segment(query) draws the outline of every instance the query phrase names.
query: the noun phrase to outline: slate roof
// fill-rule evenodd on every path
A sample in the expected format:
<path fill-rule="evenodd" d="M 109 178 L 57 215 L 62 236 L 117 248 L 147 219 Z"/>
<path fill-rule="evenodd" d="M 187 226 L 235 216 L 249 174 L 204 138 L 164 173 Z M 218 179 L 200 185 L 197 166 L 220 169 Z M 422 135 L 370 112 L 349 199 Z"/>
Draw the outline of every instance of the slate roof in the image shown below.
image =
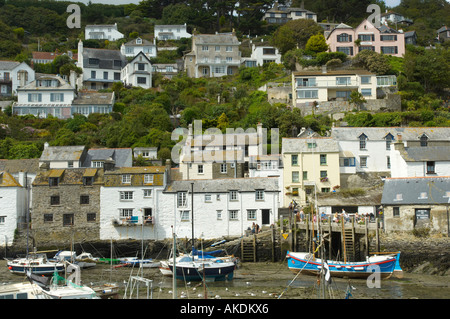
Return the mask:
<path fill-rule="evenodd" d="M 145 186 L 164 186 L 164 180 L 165 166 L 145 166 L 141 167 L 128 167 L 116 168 L 112 170 L 104 170 L 104 187 L 122 187 Z M 153 174 L 153 183 L 145 183 L 145 174 Z M 122 175 L 128 174 L 132 176 L 130 176 L 130 183 L 122 183 Z"/>
<path fill-rule="evenodd" d="M 217 33 L 219 34 L 200 34 L 194 35 L 195 43 L 197 45 L 201 45 L 206 44 L 211 45 L 215 44 L 220 45 L 239 45 L 240 43 L 235 35 L 227 33 L 221 33 L 223 34 Z"/>
<path fill-rule="evenodd" d="M 76 161 L 80 160 L 85 150 L 85 146 L 47 146 L 43 151 L 39 160 L 42 161 Z"/>
<path fill-rule="evenodd" d="M 110 93 L 86 92 L 78 92 L 78 93 L 77 97 L 73 100 L 72 105 L 110 105 L 113 103 L 114 97 L 114 92 Z"/>
<path fill-rule="evenodd" d="M 442 177 L 398 178 L 394 178 L 386 179 L 385 181 L 381 203 L 383 205 L 424 205 L 449 204 L 450 200 L 450 176 L 440 176 Z"/>
<path fill-rule="evenodd" d="M 339 152 L 339 148 L 336 141 L 328 137 L 324 138 L 282 138 L 282 153 L 320 153 L 318 152 L 324 153 L 328 153 Z M 316 143 L 317 146 L 314 148 L 310 148 L 307 143 Z"/>
<path fill-rule="evenodd" d="M 104 161 L 110 159 L 115 160 L 115 167 L 132 167 L 132 148 L 103 148 L 101 149 L 89 149 L 82 165 L 84 167 L 92 167 L 92 161 Z"/>
<path fill-rule="evenodd" d="M 367 136 L 369 140 L 384 140 L 387 134 L 391 133 L 396 141 L 397 139 L 397 134 L 401 134 L 403 141 L 412 140 L 420 140 L 420 138 L 424 133 L 431 140 L 450 141 L 450 127 L 333 127 L 331 131 L 331 137 L 336 140 L 358 140 L 360 135 L 363 133 Z"/>
<path fill-rule="evenodd" d="M 59 76 L 58 75 L 44 74 L 41 74 L 37 75 L 35 80 L 24 86 L 17 89 L 22 91 L 29 90 L 49 90 L 53 91 L 58 90 L 68 90 L 73 91 L 74 89 L 69 83 Z M 56 87 L 52 86 L 37 86 L 38 81 L 47 80 L 56 80 L 59 82 L 59 86 Z"/>
<path fill-rule="evenodd" d="M 0 61 L 0 70 L 12 70 L 20 64 L 20 62 L 14 61 L 7 61 L 4 60 Z"/>
<path fill-rule="evenodd" d="M 12 175 L 4 171 L 0 171 L 0 187 L 21 187 L 21 186 L 15 179 Z"/>
<path fill-rule="evenodd" d="M 154 43 L 148 40 L 140 38 L 136 38 L 124 43 L 124 46 L 157 46 Z M 137 39 L 141 39 L 142 43 L 138 44 L 137 41 Z"/>
<path fill-rule="evenodd" d="M 0 159 L 0 171 L 4 171 L 12 174 L 20 172 L 25 172 L 36 173 L 39 169 L 39 158 L 36 158 L 32 159 L 18 159 L 10 160 Z"/>
<path fill-rule="evenodd" d="M 401 152 L 405 161 L 408 162 L 412 162 L 435 161 L 450 161 L 450 147 L 429 146 L 425 147 L 405 147 L 404 152 Z"/>
<path fill-rule="evenodd" d="M 111 69 L 115 69 L 120 70 L 127 64 L 127 57 L 118 50 L 96 49 L 90 48 L 83 48 L 83 64 L 85 68 Z M 100 64 L 89 64 L 89 59 L 98 59 Z M 121 66 L 114 66 L 114 60 L 121 60 Z"/>
<path fill-rule="evenodd" d="M 253 192 L 256 190 L 261 190 L 273 192 L 278 192 L 279 190 L 278 177 L 265 177 L 261 178 L 232 178 L 222 179 L 200 180 L 188 180 L 174 181 L 166 188 L 165 193 L 174 193 L 180 191 L 191 191 L 191 183 L 194 183 L 194 193 L 224 193 L 233 190 L 244 192 Z"/>
<path fill-rule="evenodd" d="M 43 170 L 39 172 L 33 182 L 32 186 L 49 186 L 49 176 L 59 176 L 59 186 L 68 185 L 83 185 L 83 176 L 94 176 L 94 185 L 99 185 L 103 184 L 103 169 L 95 169 L 95 175 L 92 168 L 71 168 L 69 169 L 55 169 Z"/>

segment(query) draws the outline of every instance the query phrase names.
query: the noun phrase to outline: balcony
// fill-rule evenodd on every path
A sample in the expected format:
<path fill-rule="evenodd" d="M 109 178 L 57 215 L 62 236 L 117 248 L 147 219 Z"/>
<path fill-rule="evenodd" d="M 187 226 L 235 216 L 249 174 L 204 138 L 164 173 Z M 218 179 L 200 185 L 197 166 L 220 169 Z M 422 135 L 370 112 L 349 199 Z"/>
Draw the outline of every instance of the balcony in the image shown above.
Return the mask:
<path fill-rule="evenodd" d="M 147 217 L 141 216 L 130 216 L 132 217 L 122 218 L 118 218 L 120 219 L 114 218 L 112 221 L 113 226 L 116 227 L 124 227 L 132 226 L 130 227 L 137 226 L 153 226 L 155 223 L 155 217 L 151 216 L 145 216 Z"/>

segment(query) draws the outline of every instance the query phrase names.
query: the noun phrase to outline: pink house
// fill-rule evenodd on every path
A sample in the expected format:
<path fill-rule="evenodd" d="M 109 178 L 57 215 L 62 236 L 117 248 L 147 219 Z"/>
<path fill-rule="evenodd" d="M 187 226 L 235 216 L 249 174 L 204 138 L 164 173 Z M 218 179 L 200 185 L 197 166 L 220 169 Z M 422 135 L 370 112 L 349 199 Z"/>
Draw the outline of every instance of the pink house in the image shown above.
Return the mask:
<path fill-rule="evenodd" d="M 327 43 L 331 52 L 343 52 L 352 57 L 363 50 L 371 50 L 380 53 L 387 54 L 399 57 L 403 56 L 405 52 L 405 38 L 404 34 L 384 25 L 377 28 L 366 19 L 357 27 L 353 28 L 343 23 L 340 24 L 327 35 Z M 354 42 L 358 39 L 357 43 Z"/>

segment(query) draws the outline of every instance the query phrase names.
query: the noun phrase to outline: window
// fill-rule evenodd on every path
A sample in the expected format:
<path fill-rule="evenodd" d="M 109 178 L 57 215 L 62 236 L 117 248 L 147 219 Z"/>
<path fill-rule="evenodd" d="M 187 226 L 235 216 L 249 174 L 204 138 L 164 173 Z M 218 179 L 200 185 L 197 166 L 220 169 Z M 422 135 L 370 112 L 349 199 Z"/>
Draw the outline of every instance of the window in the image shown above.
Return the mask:
<path fill-rule="evenodd" d="M 145 63 L 138 63 L 138 70 L 140 71 L 144 71 L 145 69 Z"/>
<path fill-rule="evenodd" d="M 237 201 L 238 199 L 238 192 L 236 191 L 230 191 L 230 201 Z"/>
<path fill-rule="evenodd" d="M 87 213 L 87 222 L 95 222 L 96 220 L 96 213 Z"/>
<path fill-rule="evenodd" d="M 216 212 L 217 220 L 221 220 L 222 218 L 222 210 L 217 210 Z"/>
<path fill-rule="evenodd" d="M 375 41 L 375 37 L 374 34 L 359 34 L 358 37 L 358 39 L 364 42 L 366 42 Z"/>
<path fill-rule="evenodd" d="M 297 171 L 293 171 L 292 174 L 292 182 L 294 183 L 298 183 L 299 181 L 299 172 Z"/>
<path fill-rule="evenodd" d="M 233 58 L 231 57 L 226 57 L 226 62 L 228 63 L 232 63 L 233 62 Z"/>
<path fill-rule="evenodd" d="M 397 35 L 381 35 L 380 38 L 381 41 L 396 41 L 397 39 Z"/>
<path fill-rule="evenodd" d="M 182 211 L 180 211 L 180 220 L 183 221 L 189 221 L 190 219 L 190 211 L 186 210 Z"/>
<path fill-rule="evenodd" d="M 122 67 L 122 63 L 121 60 L 114 60 L 114 67 L 118 67 L 121 68 Z"/>
<path fill-rule="evenodd" d="M 276 53 L 276 52 L 275 48 L 263 48 L 263 55 L 275 55 Z"/>
<path fill-rule="evenodd" d="M 212 202 L 212 198 L 211 194 L 205 194 L 205 202 Z"/>
<path fill-rule="evenodd" d="M 108 79 L 108 73 L 109 72 L 105 71 L 103 73 L 103 79 L 106 80 Z"/>
<path fill-rule="evenodd" d="M 256 210 L 254 209 L 251 209 L 247 210 L 247 220 L 256 220 Z"/>
<path fill-rule="evenodd" d="M 152 189 L 145 189 L 143 190 L 144 194 L 144 198 L 147 198 L 152 197 Z"/>
<path fill-rule="evenodd" d="M 400 217 L 400 207 L 393 207 L 393 217 Z"/>
<path fill-rule="evenodd" d="M 91 71 L 91 78 L 94 79 L 96 78 L 96 71 Z"/>
<path fill-rule="evenodd" d="M 220 46 L 215 46 L 215 51 L 220 51 Z"/>
<path fill-rule="evenodd" d="M 238 220 L 238 210 L 229 210 L 229 220 Z"/>
<path fill-rule="evenodd" d="M 291 165 L 294 166 L 298 166 L 298 155 L 291 155 Z"/>
<path fill-rule="evenodd" d="M 418 199 L 428 199 L 427 192 L 420 192 L 420 197 L 419 195 Z"/>
<path fill-rule="evenodd" d="M 346 34 L 348 33 L 345 33 L 337 35 L 337 42 L 351 42 L 352 40 L 352 35 Z"/>
<path fill-rule="evenodd" d="M 51 93 L 50 96 L 50 101 L 53 102 L 63 102 L 64 100 L 64 94 L 62 93 Z"/>
<path fill-rule="evenodd" d="M 364 50 L 375 51 L 375 47 L 373 46 L 360 46 L 359 48 L 359 52 L 360 52 Z"/>
<path fill-rule="evenodd" d="M 385 138 L 386 142 L 386 150 L 390 150 L 391 148 L 391 144 L 393 140 L 393 135 L 389 133 L 388 136 L 387 134 Z"/>
<path fill-rule="evenodd" d="M 137 77 L 137 83 L 140 84 L 146 84 L 147 82 L 147 81 L 146 77 Z"/>
<path fill-rule="evenodd" d="M 130 184 L 131 182 L 131 175 L 129 174 L 126 174 L 122 175 L 122 183 L 126 184 Z"/>
<path fill-rule="evenodd" d="M 232 46 L 226 46 L 226 52 L 232 52 L 233 50 Z"/>
<path fill-rule="evenodd" d="M 60 205 L 60 196 L 58 195 L 54 195 L 50 197 L 50 205 Z"/>
<path fill-rule="evenodd" d="M 40 93 L 29 93 L 28 96 L 28 102 L 42 102 L 42 94 Z"/>
<path fill-rule="evenodd" d="M 220 166 L 220 173 L 227 173 L 227 164 L 225 163 L 221 163 Z"/>
<path fill-rule="evenodd" d="M 360 167 L 364 168 L 367 167 L 367 157 L 365 156 L 361 156 L 360 159 Z"/>
<path fill-rule="evenodd" d="M 327 165 L 327 155 L 325 154 L 320 154 L 320 165 Z"/>
<path fill-rule="evenodd" d="M 372 90 L 370 89 L 361 89 L 361 94 L 364 96 L 371 96 L 372 94 Z"/>
<path fill-rule="evenodd" d="M 359 137 L 360 143 L 360 150 L 364 150 L 366 149 L 367 137 L 365 134 L 361 134 Z"/>
<path fill-rule="evenodd" d="M 203 45 L 202 47 L 202 51 L 208 51 L 209 50 L 208 46 Z"/>
<path fill-rule="evenodd" d="M 4 225 L 6 220 L 6 216 L 0 216 L 0 225 Z"/>
<path fill-rule="evenodd" d="M 204 173 L 203 166 L 202 164 L 198 164 L 198 174 L 203 174 Z"/>
<path fill-rule="evenodd" d="M 301 172 L 303 173 L 303 177 L 302 175 L 303 180 L 308 180 L 308 172 L 306 171 Z"/>
<path fill-rule="evenodd" d="M 264 199 L 264 191 L 262 190 L 256 190 L 255 195 L 255 200 L 259 201 L 263 201 Z"/>
<path fill-rule="evenodd" d="M 371 84 L 371 77 L 369 76 L 361 76 L 361 84 Z"/>
<path fill-rule="evenodd" d="M 89 195 L 81 195 L 80 198 L 80 204 L 89 204 Z"/>
<path fill-rule="evenodd" d="M 318 90 L 300 90 L 298 91 L 297 92 L 297 98 L 301 99 L 305 99 L 318 98 Z"/>
<path fill-rule="evenodd" d="M 297 86 L 302 87 L 312 87 L 317 86 L 316 79 L 317 78 L 301 78 L 297 79 Z"/>
<path fill-rule="evenodd" d="M 114 75 L 114 80 L 119 81 L 120 79 L 120 73 L 119 72 L 115 72 Z"/>
<path fill-rule="evenodd" d="M 328 182 L 328 178 L 327 171 L 320 171 L 320 181 L 323 182 Z"/>
<path fill-rule="evenodd" d="M 348 55 L 353 55 L 353 47 L 336 47 L 336 51 L 338 52 L 342 52 Z"/>
<path fill-rule="evenodd" d="M 50 177 L 49 180 L 49 186 L 51 187 L 55 187 L 59 185 L 59 178 L 57 177 Z"/>
<path fill-rule="evenodd" d="M 292 196 L 299 196 L 299 188 L 293 188 L 292 191 Z"/>
<path fill-rule="evenodd" d="M 133 209 L 127 208 L 123 208 L 125 209 L 120 209 L 120 218 L 125 218 L 132 217 L 133 215 Z"/>
<path fill-rule="evenodd" d="M 351 84 L 351 78 L 349 77 L 336 77 L 336 85 L 347 85 Z"/>
<path fill-rule="evenodd" d="M 390 170 L 391 166 L 390 156 L 388 156 L 386 157 L 387 163 L 386 161 L 387 167 L 388 170 L 389 168 Z"/>
<path fill-rule="evenodd" d="M 63 226 L 73 226 L 74 224 L 74 214 L 63 214 Z"/>
<path fill-rule="evenodd" d="M 316 148 L 317 147 L 317 143 L 315 142 L 311 142 L 313 143 L 306 143 L 308 144 L 308 148 L 311 149 L 312 148 Z"/>
<path fill-rule="evenodd" d="M 324 193 L 329 193 L 330 192 L 330 188 L 321 188 L 321 192 Z"/>
<path fill-rule="evenodd" d="M 47 222 L 53 222 L 53 214 L 44 214 L 44 223 Z"/>
<path fill-rule="evenodd" d="M 133 192 L 131 191 L 120 191 L 120 200 L 133 200 Z"/>
<path fill-rule="evenodd" d="M 92 167 L 96 167 L 99 168 L 103 167 L 104 163 L 103 161 L 92 161 L 91 164 Z"/>
<path fill-rule="evenodd" d="M 187 205 L 187 192 L 178 192 L 177 195 L 177 207 L 186 207 Z"/>
<path fill-rule="evenodd" d="M 396 46 L 382 46 L 381 48 L 381 52 L 384 54 L 397 54 L 398 52 L 398 47 Z"/>
<path fill-rule="evenodd" d="M 433 161 L 428 161 L 426 162 L 427 174 L 435 174 L 435 162 Z"/>
<path fill-rule="evenodd" d="M 150 184 L 154 182 L 154 175 L 150 174 L 144 174 L 144 183 L 146 184 Z"/>
<path fill-rule="evenodd" d="M 355 158 L 353 157 L 349 158 L 341 158 L 339 159 L 340 165 L 340 167 L 352 167 L 356 166 L 355 163 Z"/>
<path fill-rule="evenodd" d="M 424 133 L 420 138 L 420 146 L 423 147 L 427 147 L 428 145 L 428 138 Z"/>

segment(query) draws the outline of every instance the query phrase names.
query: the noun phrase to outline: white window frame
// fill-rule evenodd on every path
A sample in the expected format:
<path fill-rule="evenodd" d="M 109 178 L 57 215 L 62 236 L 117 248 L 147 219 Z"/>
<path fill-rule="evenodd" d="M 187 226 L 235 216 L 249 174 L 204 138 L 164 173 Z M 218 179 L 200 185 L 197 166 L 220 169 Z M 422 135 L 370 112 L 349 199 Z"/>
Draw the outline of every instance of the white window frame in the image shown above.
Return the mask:
<path fill-rule="evenodd" d="M 257 210 L 255 209 L 247 209 L 247 220 L 256 220 L 257 214 Z"/>
<path fill-rule="evenodd" d="M 212 195 L 210 194 L 205 194 L 205 202 L 209 203 L 212 202 Z"/>
<path fill-rule="evenodd" d="M 123 201 L 129 201 L 133 200 L 133 191 L 120 191 L 120 200 Z"/>
<path fill-rule="evenodd" d="M 123 174 L 122 177 L 122 183 L 125 184 L 131 184 L 131 175 L 129 174 Z"/>
<path fill-rule="evenodd" d="M 232 190 L 231 192 L 230 190 L 230 201 L 238 201 L 238 192 L 236 190 Z"/>
<path fill-rule="evenodd" d="M 144 183 L 149 184 L 154 182 L 154 175 L 152 174 L 144 174 Z"/>
<path fill-rule="evenodd" d="M 144 198 L 151 198 L 152 196 L 152 189 L 145 189 L 144 188 L 143 193 Z"/>
<path fill-rule="evenodd" d="M 188 210 L 183 210 L 179 211 L 180 213 L 180 220 L 183 221 L 190 221 L 190 211 Z"/>
<path fill-rule="evenodd" d="M 125 218 L 132 217 L 133 215 L 133 209 L 131 208 L 122 208 L 118 211 L 120 212 L 120 218 Z"/>
<path fill-rule="evenodd" d="M 187 207 L 187 192 L 177 192 L 177 207 Z"/>
<path fill-rule="evenodd" d="M 255 200 L 258 201 L 264 201 L 265 197 L 264 190 L 256 190 L 255 193 Z"/>
<path fill-rule="evenodd" d="M 232 221 L 239 220 L 239 210 L 229 210 L 229 220 Z"/>

